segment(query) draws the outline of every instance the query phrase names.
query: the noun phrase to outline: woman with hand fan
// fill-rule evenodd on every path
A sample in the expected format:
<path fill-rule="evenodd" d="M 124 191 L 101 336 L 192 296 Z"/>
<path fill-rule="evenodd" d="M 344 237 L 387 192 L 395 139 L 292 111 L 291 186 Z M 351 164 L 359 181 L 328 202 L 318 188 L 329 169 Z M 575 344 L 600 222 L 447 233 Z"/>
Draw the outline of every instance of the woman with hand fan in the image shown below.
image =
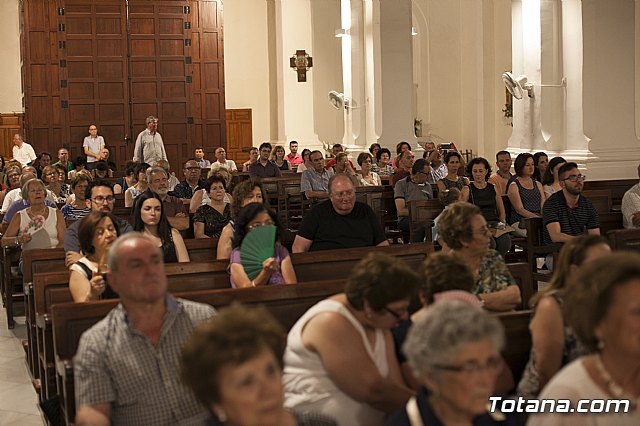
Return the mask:
<path fill-rule="evenodd" d="M 287 249 L 280 244 L 277 235 L 280 227 L 275 212 L 262 203 L 251 203 L 241 209 L 236 220 L 236 230 L 228 269 L 232 287 L 237 288 L 253 287 L 265 285 L 292 284 L 297 283 L 296 275 Z"/>

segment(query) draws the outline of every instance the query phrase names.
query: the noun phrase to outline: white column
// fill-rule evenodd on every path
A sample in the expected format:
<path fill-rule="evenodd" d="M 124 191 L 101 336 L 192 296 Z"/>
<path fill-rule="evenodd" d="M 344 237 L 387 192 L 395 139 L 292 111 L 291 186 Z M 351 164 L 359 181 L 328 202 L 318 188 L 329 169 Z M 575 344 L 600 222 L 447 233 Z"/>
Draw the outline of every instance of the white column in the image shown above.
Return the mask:
<path fill-rule="evenodd" d="M 412 105 L 413 91 L 413 70 L 411 28 L 411 0 L 379 0 L 380 4 L 379 26 L 380 42 L 379 60 L 381 65 L 380 75 L 381 87 L 381 111 L 382 117 L 380 143 L 386 146 L 394 146 L 399 142 L 404 140 L 415 146 L 416 140 L 414 133 L 414 113 Z"/>
<path fill-rule="evenodd" d="M 634 85 L 639 71 L 636 67 L 637 33 L 635 28 L 637 3 L 626 0 L 583 0 L 584 66 L 584 122 L 585 134 L 590 139 L 589 148 L 592 154 L 587 162 L 587 172 L 590 179 L 608 179 L 637 178 L 637 167 L 640 160 L 640 142 L 636 133 L 636 95 Z"/>

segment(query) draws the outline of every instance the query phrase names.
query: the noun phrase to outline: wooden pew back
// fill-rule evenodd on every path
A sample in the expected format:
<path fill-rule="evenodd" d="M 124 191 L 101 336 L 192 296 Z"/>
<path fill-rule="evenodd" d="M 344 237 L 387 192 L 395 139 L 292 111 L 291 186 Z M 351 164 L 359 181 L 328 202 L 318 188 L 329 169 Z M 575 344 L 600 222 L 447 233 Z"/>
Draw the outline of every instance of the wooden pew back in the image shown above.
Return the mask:
<path fill-rule="evenodd" d="M 640 251 L 640 229 L 621 229 L 617 230 L 610 230 L 607 234 L 612 250 Z"/>

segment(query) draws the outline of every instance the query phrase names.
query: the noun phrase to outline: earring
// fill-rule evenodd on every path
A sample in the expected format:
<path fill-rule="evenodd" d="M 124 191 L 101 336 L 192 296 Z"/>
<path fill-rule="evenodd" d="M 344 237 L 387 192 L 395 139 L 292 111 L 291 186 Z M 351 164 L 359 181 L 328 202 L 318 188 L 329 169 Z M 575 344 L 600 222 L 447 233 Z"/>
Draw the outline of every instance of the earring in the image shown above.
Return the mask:
<path fill-rule="evenodd" d="M 600 351 L 604 350 L 605 344 L 604 340 L 600 339 L 599 339 L 597 345 L 597 349 Z"/>
<path fill-rule="evenodd" d="M 216 410 L 215 414 L 220 422 L 224 423 L 227 421 L 227 417 L 225 411 L 220 409 L 221 410 Z"/>

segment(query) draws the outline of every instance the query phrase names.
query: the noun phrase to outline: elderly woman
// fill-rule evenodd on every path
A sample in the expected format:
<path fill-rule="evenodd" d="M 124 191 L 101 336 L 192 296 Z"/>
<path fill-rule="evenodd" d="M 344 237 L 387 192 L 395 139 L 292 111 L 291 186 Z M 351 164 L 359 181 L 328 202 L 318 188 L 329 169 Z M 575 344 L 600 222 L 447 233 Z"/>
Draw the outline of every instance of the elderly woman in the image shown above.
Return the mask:
<path fill-rule="evenodd" d="M 219 175 L 215 175 L 207 179 L 204 190 L 208 192 L 210 201 L 209 203 L 202 205 L 197 209 L 193 217 L 194 231 L 195 238 L 215 238 L 219 237 L 222 230 L 228 223 L 230 219 L 230 204 L 224 201 L 226 190 L 226 181 Z"/>
<path fill-rule="evenodd" d="M 611 250 L 606 240 L 602 236 L 584 235 L 575 238 L 564 244 L 554 266 L 554 273 L 550 284 L 533 298 L 531 303 L 535 310 L 530 326 L 532 341 L 532 346 L 530 358 L 517 389 L 517 393 L 526 398 L 537 398 L 538 394 L 550 379 L 564 366 L 581 356 L 587 353 L 584 347 L 577 339 L 571 327 L 567 324 L 562 311 L 564 300 L 570 287 L 568 285 L 569 277 L 577 273 L 580 267 L 589 263 L 596 259 L 610 254 Z"/>
<path fill-rule="evenodd" d="M 373 426 L 382 424 L 385 414 L 395 411 L 405 404 L 413 392 L 404 384 L 394 352 L 393 340 L 390 331 L 402 319 L 407 318 L 410 299 L 416 289 L 418 277 L 403 261 L 378 253 L 371 253 L 355 266 L 346 284 L 345 292 L 331 297 L 316 304 L 305 313 L 293 327 L 288 335 L 284 375 L 286 406 L 305 412 L 316 411 L 334 418 L 342 426 L 362 425 Z"/>
<path fill-rule="evenodd" d="M 223 310 L 212 320 L 198 327 L 184 346 L 181 362 L 181 380 L 192 390 L 194 394 L 221 424 L 249 426 L 324 426 L 336 425 L 333 421 L 316 414 L 306 415 L 285 409 L 283 405 L 284 400 L 282 382 L 283 354 L 285 346 L 284 331 L 278 322 L 263 308 L 248 308 L 237 304 Z"/>
<path fill-rule="evenodd" d="M 385 148 L 382 148 L 376 152 L 376 162 L 372 164 L 372 171 L 376 172 L 381 176 L 392 176 L 394 171 L 391 162 L 391 153 L 389 149 Z"/>
<path fill-rule="evenodd" d="M 524 224 L 523 219 L 528 218 L 540 217 L 545 199 L 542 184 L 533 178 L 534 169 L 534 160 L 532 155 L 528 153 L 522 153 L 517 156 L 514 164 L 514 168 L 516 173 L 516 178 L 510 181 L 507 192 L 512 207 L 511 216 L 509 222 L 516 229 L 515 234 L 519 236 L 526 236 L 526 230 Z"/>
<path fill-rule="evenodd" d="M 150 165 L 146 163 L 140 163 L 136 165 L 135 174 L 137 178 L 137 182 L 132 186 L 128 187 L 125 191 L 124 194 L 125 207 L 133 207 L 136 199 L 140 195 L 147 190 L 148 186 L 148 178 L 146 172 Z"/>
<path fill-rule="evenodd" d="M 221 232 L 217 246 L 217 259 L 229 259 L 232 251 L 232 241 L 234 237 L 236 229 L 235 221 L 241 209 L 245 206 L 252 203 L 262 203 L 266 198 L 261 184 L 252 180 L 245 180 L 235 187 L 233 193 L 233 200 L 231 204 L 231 219 Z"/>
<path fill-rule="evenodd" d="M 80 222 L 78 229 L 78 238 L 82 251 L 85 255 L 70 267 L 70 277 L 69 286 L 74 302 L 85 302 L 94 300 L 118 298 L 118 296 L 107 284 L 103 276 L 106 271 L 106 257 L 109 248 L 120 234 L 117 219 L 110 212 L 93 211 Z"/>
<path fill-rule="evenodd" d="M 60 208 L 65 220 L 78 220 L 86 216 L 91 210 L 86 201 L 86 195 L 85 193 L 89 185 L 90 179 L 89 177 L 83 174 L 78 174 L 71 180 L 71 186 L 72 194 L 68 199 L 66 205 Z"/>
<path fill-rule="evenodd" d="M 62 178 L 60 178 L 57 167 L 53 166 L 48 166 L 43 169 L 42 175 L 42 179 L 45 184 L 47 189 L 52 192 L 55 198 L 56 203 L 65 203 L 67 197 L 71 194 L 70 188 L 68 184 L 64 183 L 64 172 Z"/>
<path fill-rule="evenodd" d="M 488 398 L 493 395 L 497 379 L 504 365 L 499 352 L 504 346 L 504 331 L 499 321 L 477 308 L 458 300 L 443 300 L 435 304 L 412 327 L 403 348 L 415 375 L 423 386 L 407 404 L 406 408 L 392 416 L 387 422 L 386 426 L 410 426 L 418 424 L 431 425 L 518 425 L 516 416 L 507 418 L 501 413 L 491 413 L 487 411 Z"/>
<path fill-rule="evenodd" d="M 313 169 L 310 159 L 311 150 L 305 148 L 302 152 L 303 163 L 299 164 L 297 167 L 296 171 L 297 173 L 301 173 L 305 170 L 309 169 Z"/>
<path fill-rule="evenodd" d="M 475 283 L 473 291 L 486 309 L 496 311 L 506 311 L 514 309 L 521 301 L 519 289 L 500 255 L 496 251 L 489 248 L 491 241 L 491 233 L 479 207 L 465 202 L 460 202 L 452 204 L 442 215 L 438 224 L 438 230 L 440 237 L 453 253 L 457 254 L 466 259 L 474 277 Z"/>
<path fill-rule="evenodd" d="M 237 218 L 235 235 L 233 241 L 233 249 L 230 256 L 229 274 L 232 287 L 237 288 L 255 287 L 266 285 L 293 284 L 298 283 L 288 250 L 280 244 L 278 234 L 283 233 L 278 221 L 276 213 L 263 203 L 251 203 L 241 209 Z M 262 226 L 275 226 L 277 234 L 272 256 L 263 261 L 262 270 L 253 280 L 249 278 L 241 262 L 241 247 L 245 237 L 256 228 Z"/>
<path fill-rule="evenodd" d="M 4 182 L 5 189 L 0 192 L 0 204 L 1 206 L 5 197 L 8 192 L 14 189 L 20 188 L 20 183 L 21 169 L 18 167 L 9 166 L 6 170 L 4 176 Z"/>
<path fill-rule="evenodd" d="M 550 161 L 542 179 L 543 189 L 547 198 L 551 196 L 552 194 L 561 190 L 558 174 L 560 167 L 566 163 L 566 160 L 562 157 L 554 157 Z"/>
<path fill-rule="evenodd" d="M 30 206 L 14 215 L 2 239 L 2 246 L 22 244 L 22 251 L 33 249 L 44 248 L 59 248 L 64 246 L 64 235 L 66 228 L 64 218 L 59 210 L 45 205 L 46 189 L 43 181 L 35 178 L 25 183 L 21 191 L 22 198 L 28 201 Z M 34 234 L 42 229 L 47 235 L 39 235 L 36 242 L 31 243 Z"/>
<path fill-rule="evenodd" d="M 572 410 L 561 413 L 532 414 L 528 424 L 532 426 L 547 425 L 583 425 L 606 426 L 610 425 L 637 426 L 640 422 L 640 254 L 620 252 L 598 259 L 583 267 L 569 286 L 564 303 L 566 319 L 578 338 L 592 354 L 581 357 L 566 366 L 550 380 L 540 395 L 540 399 L 569 399 Z M 599 408 L 600 412 L 584 413 L 575 408 Z M 590 400 L 586 405 L 577 401 Z M 613 412 L 616 407 L 620 408 L 620 412 Z M 607 406 L 612 401 L 612 407 Z"/>
<path fill-rule="evenodd" d="M 214 177 L 221 179 L 224 183 L 224 192 L 222 201 L 226 204 L 231 204 L 233 197 L 228 193 L 231 191 L 232 179 L 231 173 L 226 168 L 222 167 L 215 170 L 210 170 L 207 175 L 207 179 L 210 179 Z M 210 205 L 212 200 L 210 197 L 209 191 L 205 186 L 205 188 L 195 191 L 190 201 L 189 208 L 190 213 L 195 213 L 201 206 Z"/>
<path fill-rule="evenodd" d="M 373 158 L 371 154 L 364 152 L 366 153 L 360 153 L 357 159 L 357 163 L 361 166 L 361 176 L 358 183 L 362 186 L 381 186 L 381 181 L 379 176 L 376 172 L 372 171 L 372 166 Z"/>
<path fill-rule="evenodd" d="M 468 186 L 463 187 L 461 193 L 461 200 L 469 202 L 481 208 L 481 212 L 492 232 L 491 244 L 491 248 L 496 249 L 504 257 L 511 247 L 511 239 L 508 232 L 503 232 L 506 222 L 506 215 L 504 206 L 501 195 L 497 193 L 493 185 L 487 181 L 491 173 L 491 168 L 488 161 L 480 156 L 471 160 L 466 167 L 467 173 L 472 179 Z M 502 234 L 497 236 L 498 232 Z"/>
<path fill-rule="evenodd" d="M 162 250 L 165 263 L 180 262 L 189 262 L 190 260 L 184 241 L 179 231 L 171 226 L 168 221 L 160 197 L 156 194 L 150 191 L 146 191 L 137 198 L 133 213 L 133 229 L 144 234 Z"/>
<path fill-rule="evenodd" d="M 464 186 L 469 184 L 469 179 L 463 176 L 458 176 L 458 171 L 461 165 L 462 159 L 461 155 L 456 151 L 449 151 L 445 156 L 445 164 L 447 168 L 448 174 L 437 182 L 438 190 L 443 191 L 454 187 L 461 191 Z"/>

